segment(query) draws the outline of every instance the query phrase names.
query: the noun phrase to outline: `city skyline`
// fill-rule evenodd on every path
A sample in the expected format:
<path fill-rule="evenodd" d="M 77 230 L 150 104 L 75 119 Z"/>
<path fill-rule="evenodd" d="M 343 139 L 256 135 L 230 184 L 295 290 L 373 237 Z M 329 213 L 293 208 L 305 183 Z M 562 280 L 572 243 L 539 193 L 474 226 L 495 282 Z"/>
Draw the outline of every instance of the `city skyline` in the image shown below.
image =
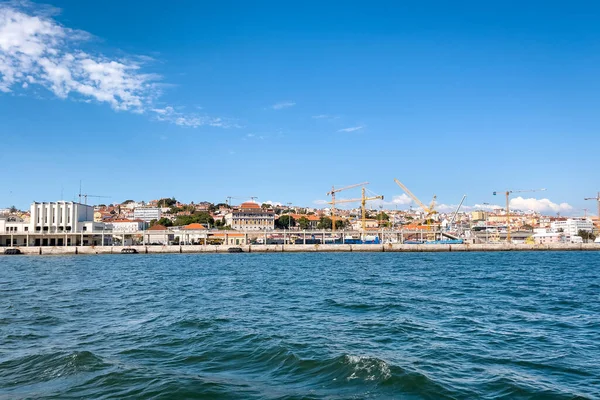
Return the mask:
<path fill-rule="evenodd" d="M 584 14 L 575 2 L 567 6 L 533 2 L 515 7 L 464 2 L 460 6 L 434 2 L 432 6 L 383 4 L 378 8 L 309 2 L 295 8 L 277 3 L 223 5 L 186 3 L 186 7 L 165 8 L 161 2 L 86 4 L 74 1 L 34 2 L 0 2 L 0 114 L 4 162 L 12 171 L 0 193 L 0 207 L 26 208 L 32 201 L 73 200 L 83 180 L 83 192 L 106 196 L 111 203 L 173 196 L 185 202 L 198 201 L 224 202 L 226 196 L 259 197 L 259 201 L 325 208 L 329 189 L 369 180 L 369 189 L 386 197 L 384 206 L 409 209 L 410 200 L 392 180 L 398 178 L 425 203 L 435 194 L 441 207 L 454 208 L 466 193 L 465 210 L 489 203 L 504 207 L 504 190 L 547 188 L 544 193 L 514 193 L 510 207 L 572 216 L 597 215 L 596 204 L 583 199 L 600 191 L 594 172 L 594 150 L 599 144 L 596 105 L 598 99 L 595 43 L 600 39 L 600 28 L 595 24 L 600 8 L 588 4 Z"/>

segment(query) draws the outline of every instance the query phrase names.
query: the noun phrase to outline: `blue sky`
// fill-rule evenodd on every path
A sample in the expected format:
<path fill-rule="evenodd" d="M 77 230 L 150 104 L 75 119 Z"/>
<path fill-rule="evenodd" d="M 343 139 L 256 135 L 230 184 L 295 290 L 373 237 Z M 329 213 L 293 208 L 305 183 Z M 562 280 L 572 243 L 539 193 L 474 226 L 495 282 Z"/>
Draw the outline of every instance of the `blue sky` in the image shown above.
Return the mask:
<path fill-rule="evenodd" d="M 227 196 L 257 196 L 260 200 L 311 206 L 321 204 L 332 185 L 341 186 L 369 180 L 371 192 L 384 195 L 390 208 L 408 209 L 408 202 L 392 179 L 398 178 L 426 203 L 436 194 L 440 203 L 450 208 L 467 193 L 467 207 L 504 203 L 493 191 L 546 188 L 545 192 L 515 193 L 512 206 L 552 213 L 583 215 L 583 207 L 596 214 L 596 203 L 582 200 L 600 190 L 597 168 L 600 86 L 600 7 L 591 2 L 394 2 L 379 2 L 377 6 L 347 2 L 179 2 L 55 1 L 51 3 L 0 2 L 0 138 L 5 176 L 0 192 L 0 208 L 14 204 L 25 209 L 31 201 L 71 200 L 78 192 L 81 179 L 84 192 L 111 197 L 106 201 L 145 200 L 173 195 L 184 201 L 224 201 Z M 360 197 L 356 189 L 338 197 Z"/>

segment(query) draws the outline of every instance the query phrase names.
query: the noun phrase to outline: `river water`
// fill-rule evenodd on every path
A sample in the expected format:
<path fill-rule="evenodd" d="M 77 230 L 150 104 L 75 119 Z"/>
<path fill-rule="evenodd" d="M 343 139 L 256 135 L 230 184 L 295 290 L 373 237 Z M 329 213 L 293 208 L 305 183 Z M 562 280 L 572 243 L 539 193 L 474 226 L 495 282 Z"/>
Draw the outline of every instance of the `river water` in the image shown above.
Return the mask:
<path fill-rule="evenodd" d="M 0 399 L 44 398 L 61 399 L 101 398 L 204 399 L 475 399 L 547 399 L 600 398 L 600 252 L 502 252 L 494 253 L 362 253 L 135 255 L 48 257 L 0 256 Z"/>

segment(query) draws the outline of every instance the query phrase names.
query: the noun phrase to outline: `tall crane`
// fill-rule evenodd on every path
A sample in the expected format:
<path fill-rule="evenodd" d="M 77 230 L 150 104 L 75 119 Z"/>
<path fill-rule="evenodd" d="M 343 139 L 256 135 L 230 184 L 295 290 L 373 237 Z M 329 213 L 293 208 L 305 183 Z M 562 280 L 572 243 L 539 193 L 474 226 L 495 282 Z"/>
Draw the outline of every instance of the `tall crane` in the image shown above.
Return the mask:
<path fill-rule="evenodd" d="M 454 223 L 455 220 L 458 212 L 460 209 L 467 195 L 463 195 L 463 196 L 457 208 L 453 214 L 450 221 L 449 222 L 448 226 L 449 226 Z"/>
<path fill-rule="evenodd" d="M 351 199 L 346 199 L 340 200 L 336 203 L 343 203 L 356 202 L 361 201 L 361 213 L 362 229 L 364 233 L 366 230 L 366 202 L 374 200 L 384 199 L 384 196 L 380 195 L 370 197 L 366 197 L 366 192 L 364 186 L 362 189 L 362 194 L 361 198 Z M 332 205 L 332 202 L 328 203 Z"/>
<path fill-rule="evenodd" d="M 231 206 L 231 199 L 247 199 L 248 197 L 254 202 L 255 199 L 258 199 L 258 197 L 254 196 L 243 197 L 233 196 L 227 196 L 226 199 L 226 204 L 230 206 Z"/>
<path fill-rule="evenodd" d="M 541 189 L 537 189 L 515 190 L 509 190 L 505 191 L 506 201 L 506 213 L 507 233 L 506 242 L 510 242 L 511 241 L 510 230 L 510 222 L 509 201 L 509 197 L 511 193 L 518 193 L 529 192 L 544 191 L 547 189 L 543 188 Z M 494 190 L 493 195 L 495 195 L 498 193 Z"/>
<path fill-rule="evenodd" d="M 332 201 L 328 203 L 332 205 L 331 210 L 332 227 L 332 231 L 336 231 L 335 216 L 335 211 L 336 199 L 335 197 L 336 193 L 349 189 L 354 188 L 360 186 L 368 185 L 370 183 L 368 182 L 364 182 L 356 184 L 355 184 L 336 189 L 333 185 L 332 188 L 326 195 L 328 196 L 331 195 L 332 199 Z"/>
<path fill-rule="evenodd" d="M 97 195 L 81 194 L 81 193 L 78 195 L 79 199 L 79 203 L 81 203 L 82 198 L 84 199 L 84 203 L 83 204 L 87 205 L 87 199 L 88 197 L 92 198 L 111 198 L 108 196 L 101 196 Z"/>
<path fill-rule="evenodd" d="M 597 197 L 594 197 L 584 198 L 584 200 L 596 200 L 598 205 L 598 223 L 600 228 L 600 192 L 598 192 Z"/>
<path fill-rule="evenodd" d="M 395 178 L 394 180 L 399 187 L 403 189 L 404 192 L 412 198 L 423 210 L 426 214 L 426 221 L 428 226 L 428 230 L 430 230 L 431 220 L 432 216 L 438 212 L 433 208 L 435 207 L 436 195 L 434 195 L 432 200 L 429 206 L 427 206 L 423 203 L 403 184 L 399 180 Z"/>

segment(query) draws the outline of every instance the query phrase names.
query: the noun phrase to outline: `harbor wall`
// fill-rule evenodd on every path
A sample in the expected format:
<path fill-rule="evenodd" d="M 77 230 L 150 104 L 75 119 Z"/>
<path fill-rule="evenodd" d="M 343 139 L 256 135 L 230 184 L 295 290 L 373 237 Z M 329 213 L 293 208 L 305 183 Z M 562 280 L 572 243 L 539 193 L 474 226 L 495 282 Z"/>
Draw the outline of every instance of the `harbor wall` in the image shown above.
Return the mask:
<path fill-rule="evenodd" d="M 578 243 L 520 244 L 512 244 L 503 243 L 499 244 L 365 244 L 322 244 L 300 245 L 254 245 L 238 246 L 244 253 L 319 252 L 479 252 L 502 251 L 596 251 L 600 250 L 600 243 Z M 228 253 L 232 246 L 224 245 L 167 245 L 163 246 L 81 246 L 43 247 L 14 247 L 20 250 L 22 254 L 31 255 L 75 255 L 120 254 L 123 248 L 134 249 L 141 254 L 168 254 L 179 253 L 183 254 L 204 253 Z M 0 248 L 0 255 L 3 255 L 3 248 Z"/>

